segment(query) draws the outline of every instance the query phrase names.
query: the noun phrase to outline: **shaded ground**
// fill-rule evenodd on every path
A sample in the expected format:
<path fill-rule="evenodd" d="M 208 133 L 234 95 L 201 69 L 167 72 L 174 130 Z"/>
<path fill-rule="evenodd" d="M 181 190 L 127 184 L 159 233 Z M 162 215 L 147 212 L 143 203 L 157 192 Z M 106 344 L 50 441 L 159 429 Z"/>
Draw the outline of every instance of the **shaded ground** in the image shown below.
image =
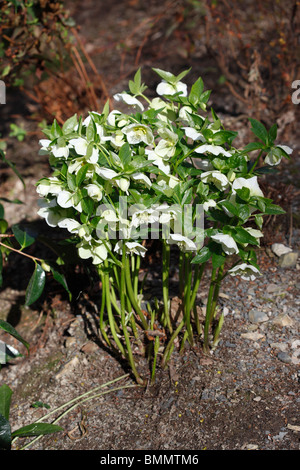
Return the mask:
<path fill-rule="evenodd" d="M 88 401 L 73 409 L 58 422 L 65 431 L 38 440 L 29 447 L 33 449 L 72 450 L 238 450 L 247 449 L 270 450 L 300 450 L 299 393 L 300 349 L 299 339 L 300 267 L 279 268 L 277 258 L 270 256 L 269 245 L 274 242 L 282 242 L 299 251 L 299 143 L 294 115 L 279 127 L 280 138 L 295 149 L 293 162 L 283 165 L 280 173 L 268 188 L 277 203 L 283 202 L 288 214 L 272 220 L 266 228 L 266 237 L 259 254 L 263 277 L 249 284 L 228 278 L 223 286 L 220 304 L 226 315 L 220 343 L 211 356 L 204 356 L 200 344 L 191 349 L 186 349 L 183 355 L 174 354 L 170 369 L 158 372 L 155 385 L 145 388 L 133 387 L 134 381 L 127 376 L 109 387 L 124 387 Z M 12 254 L 11 262 L 5 273 L 5 284 L 0 294 L 1 316 L 12 323 L 31 345 L 30 357 L 20 358 L 1 370 L 1 383 L 6 383 L 14 390 L 11 423 L 13 429 L 38 419 L 57 407 L 128 372 L 120 363 L 99 345 L 97 338 L 97 306 L 101 297 L 96 288 L 89 290 L 78 272 L 74 277 L 72 287 L 76 300 L 70 305 L 59 287 L 50 284 L 42 299 L 30 309 L 23 307 L 28 272 L 32 270 L 31 262 Z M 136 68 L 137 50 L 131 44 L 142 44 L 148 30 L 143 3 L 133 1 L 122 4 L 98 2 L 86 1 L 83 11 L 78 2 L 72 2 L 75 16 L 81 27 L 86 46 L 111 93 L 121 91 Z M 47 162 L 36 155 L 38 134 L 32 134 L 20 145 L 10 142 L 9 153 L 26 180 L 26 195 L 19 182 L 10 176 L 10 172 L 2 173 L 1 190 L 9 197 L 18 197 L 27 203 L 21 206 L 6 205 L 7 219 L 12 223 L 25 220 L 43 230 L 44 223 L 36 220 L 34 182 L 48 171 Z M 140 55 L 144 81 L 154 80 L 151 67 L 170 68 L 175 74 L 193 65 L 191 81 L 202 75 L 206 86 L 213 89 L 220 72 L 201 46 L 194 55 L 187 56 L 178 48 L 181 43 L 174 35 L 168 44 L 162 31 L 160 37 L 156 30 L 156 36 L 147 37 Z M 235 129 L 240 129 L 240 139 L 247 141 L 248 129 L 241 104 L 228 94 L 229 90 L 219 87 L 213 94 L 213 106 Z M 154 274 L 160 268 L 159 261 L 153 255 L 149 288 L 150 295 L 160 295 Z M 262 312 L 268 317 L 261 323 L 252 323 L 248 314 L 253 308 Z M 199 309 L 205 301 L 205 283 L 199 290 Z M 154 17 L 162 7 L 159 2 L 150 2 Z M 50 406 L 50 410 L 30 406 L 38 400 Z M 14 442 L 15 450 L 29 443 L 28 439 Z M 27 112 L 21 109 L 19 120 L 23 123 Z M 36 127 L 30 122 L 24 121 L 30 132 Z M 146 364 L 140 363 L 145 375 L 149 374 Z M 48 418 L 49 423 L 59 416 L 59 412 Z M 176 287 L 176 265 L 173 280 Z"/>

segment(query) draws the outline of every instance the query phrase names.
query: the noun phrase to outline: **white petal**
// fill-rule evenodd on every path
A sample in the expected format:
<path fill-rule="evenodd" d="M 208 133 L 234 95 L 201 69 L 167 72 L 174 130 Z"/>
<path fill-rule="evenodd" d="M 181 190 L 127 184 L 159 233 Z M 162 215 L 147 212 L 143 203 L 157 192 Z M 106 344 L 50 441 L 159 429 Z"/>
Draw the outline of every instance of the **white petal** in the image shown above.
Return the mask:
<path fill-rule="evenodd" d="M 258 185 L 257 176 L 253 176 L 253 177 L 247 179 L 242 177 L 236 178 L 232 185 L 232 189 L 234 193 L 236 189 L 241 189 L 244 187 L 249 189 L 250 191 L 250 196 L 257 196 L 264 197 L 263 193 Z"/>
<path fill-rule="evenodd" d="M 57 196 L 57 203 L 60 207 L 67 208 L 71 207 L 73 206 L 72 193 L 68 192 L 70 191 L 62 190 Z"/>
<path fill-rule="evenodd" d="M 221 243 L 223 249 L 226 254 L 230 255 L 239 252 L 237 245 L 235 241 L 230 235 L 226 234 L 215 234 L 217 235 L 212 235 L 211 238 L 218 243 Z"/>
<path fill-rule="evenodd" d="M 88 143 L 84 138 L 80 138 L 71 139 L 69 142 L 73 147 L 74 145 L 75 150 L 78 155 L 86 155 L 86 154 Z"/>

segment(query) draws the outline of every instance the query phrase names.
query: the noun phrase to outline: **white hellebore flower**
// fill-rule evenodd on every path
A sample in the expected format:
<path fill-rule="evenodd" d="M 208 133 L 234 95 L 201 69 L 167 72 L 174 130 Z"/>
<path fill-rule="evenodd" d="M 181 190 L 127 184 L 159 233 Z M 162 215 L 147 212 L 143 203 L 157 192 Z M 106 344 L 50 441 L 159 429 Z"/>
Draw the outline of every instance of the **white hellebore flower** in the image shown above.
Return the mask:
<path fill-rule="evenodd" d="M 154 137 L 151 130 L 148 126 L 142 124 L 136 123 L 127 126 L 122 129 L 122 132 L 126 135 L 128 143 L 131 144 L 137 144 L 142 142 L 148 145 L 152 144 L 153 140 L 154 142 Z"/>
<path fill-rule="evenodd" d="M 109 114 L 107 118 L 107 124 L 113 127 L 117 126 L 118 127 L 122 127 L 127 124 L 128 124 L 128 120 L 126 116 L 126 115 L 122 115 L 122 113 L 120 111 L 116 110 L 112 110 Z M 122 117 L 123 116 L 123 118 L 121 119 L 117 119 L 118 117 Z"/>
<path fill-rule="evenodd" d="M 193 111 L 191 107 L 189 106 L 182 106 L 179 111 L 179 118 L 185 123 L 193 125 L 193 121 L 190 115 L 193 114 Z M 204 117 L 203 120 L 204 122 Z M 201 117 L 200 115 L 199 117 Z"/>
<path fill-rule="evenodd" d="M 202 133 L 198 131 L 193 127 L 182 127 L 183 131 L 184 130 L 186 137 L 187 137 L 195 141 L 200 140 L 205 143 L 205 139 Z M 196 148 L 195 152 L 197 150 Z M 201 146 L 200 148 L 202 148 Z"/>
<path fill-rule="evenodd" d="M 225 190 L 229 185 L 229 183 L 227 177 L 219 171 L 217 170 L 211 170 L 213 171 L 208 171 L 201 174 L 201 180 L 205 183 L 212 183 L 220 190 Z"/>
<path fill-rule="evenodd" d="M 206 213 L 208 211 L 210 207 L 215 207 L 216 205 L 216 201 L 211 199 L 203 203 L 203 208 Z"/>
<path fill-rule="evenodd" d="M 118 102 L 122 102 L 130 106 L 133 106 L 135 109 L 136 110 L 140 112 L 143 112 L 144 108 L 143 104 L 136 98 L 129 94 L 125 92 L 121 92 L 123 93 L 118 93 L 113 96 L 114 99 Z"/>
<path fill-rule="evenodd" d="M 36 190 L 39 195 L 44 197 L 48 195 L 49 194 L 53 195 L 57 195 L 61 190 L 62 188 L 62 184 L 60 180 L 56 177 L 50 177 L 42 181 L 37 185 Z"/>
<path fill-rule="evenodd" d="M 76 245 L 78 249 L 78 254 L 80 258 L 85 259 L 92 258 L 92 263 L 96 265 L 102 263 L 107 257 L 108 253 L 107 249 L 105 245 L 102 241 L 95 241 L 95 240 L 88 242 L 84 240 Z"/>
<path fill-rule="evenodd" d="M 145 175 L 145 174 L 141 172 L 138 172 L 131 175 L 131 178 L 139 182 L 143 182 L 150 190 L 150 188 L 152 184 L 150 178 Z"/>
<path fill-rule="evenodd" d="M 51 148 L 50 146 L 51 140 L 46 139 L 42 139 L 38 141 L 40 142 L 38 143 L 42 146 L 41 147 L 39 151 L 39 155 L 44 155 L 49 154 Z"/>
<path fill-rule="evenodd" d="M 41 199 L 37 201 L 40 208 L 37 212 L 37 213 L 40 217 L 44 218 L 47 224 L 51 227 L 56 227 L 60 221 L 65 218 L 64 217 L 65 211 L 64 211 L 57 206 L 55 199 L 48 201 L 44 199 Z"/>
<path fill-rule="evenodd" d="M 154 208 L 144 209 L 137 209 L 136 211 L 134 205 L 131 209 L 135 210 L 133 214 L 132 215 L 131 226 L 136 228 L 141 225 L 152 223 L 159 222 L 159 214 L 158 207 L 154 204 Z"/>
<path fill-rule="evenodd" d="M 158 85 L 156 89 L 157 94 L 160 95 L 173 95 L 179 92 L 181 93 L 181 96 L 187 96 L 187 85 L 180 81 L 179 81 L 175 84 L 168 83 L 167 81 L 163 80 Z"/>
<path fill-rule="evenodd" d="M 51 151 L 55 158 L 62 158 L 60 157 L 68 158 L 69 154 L 69 150 L 70 146 L 66 145 L 60 146 L 56 144 L 52 146 L 50 145 L 51 141 L 47 139 L 40 139 L 39 142 L 41 146 L 41 150 L 40 148 L 39 153 L 41 155 L 49 154 Z"/>
<path fill-rule="evenodd" d="M 126 254 L 130 254 L 133 253 L 139 256 L 140 256 L 144 257 L 147 250 L 144 246 L 136 242 L 125 242 L 126 250 Z M 123 244 L 123 240 L 122 242 L 121 240 L 117 242 L 115 246 L 115 250 L 118 254 L 122 254 Z"/>
<path fill-rule="evenodd" d="M 87 140 L 81 137 L 79 137 L 77 138 L 71 139 L 69 142 L 70 145 L 74 147 L 75 150 L 78 155 L 86 155 L 88 144 Z"/>
<path fill-rule="evenodd" d="M 231 255 L 239 252 L 237 245 L 235 241 L 231 236 L 227 234 L 219 233 L 220 234 L 213 235 L 212 234 L 211 239 L 222 245 L 223 250 L 226 254 Z"/>
<path fill-rule="evenodd" d="M 166 128 L 163 128 L 158 130 L 160 137 L 162 137 L 155 148 L 155 153 L 160 157 L 164 159 L 167 159 L 171 157 L 175 154 L 176 148 L 176 144 L 178 140 L 178 135 L 170 130 Z"/>
<path fill-rule="evenodd" d="M 249 189 L 250 191 L 250 196 L 257 196 L 264 197 L 264 196 L 258 184 L 257 177 L 258 176 L 254 176 L 252 177 L 247 179 L 242 177 L 237 178 L 233 181 L 232 186 L 233 193 L 235 193 L 237 188 L 238 189 L 242 189 L 244 187 Z"/>
<path fill-rule="evenodd" d="M 294 151 L 289 147 L 285 145 L 277 145 L 277 146 L 271 149 L 268 153 L 264 161 L 267 164 L 274 166 L 279 164 L 282 158 L 282 157 L 281 153 L 276 150 L 278 148 L 277 147 L 283 150 L 289 155 Z"/>
<path fill-rule="evenodd" d="M 228 270 L 228 273 L 233 276 L 237 275 L 241 277 L 241 279 L 249 281 L 253 281 L 256 279 L 257 275 L 260 275 L 260 271 L 255 267 L 251 265 L 244 263 L 242 263 Z"/>
<path fill-rule="evenodd" d="M 74 200 L 74 194 L 66 190 L 62 190 L 57 196 L 57 203 L 60 207 L 64 208 L 68 208 L 72 207 L 79 211 L 80 212 L 82 212 L 82 209 L 80 201 L 77 205 L 75 205 Z"/>
<path fill-rule="evenodd" d="M 130 185 L 130 180 L 124 177 L 118 178 L 118 176 L 119 176 L 117 172 L 111 169 L 103 167 L 99 167 L 96 169 L 96 173 L 104 179 L 108 181 L 112 184 L 117 185 L 122 191 L 126 192 L 128 189 Z"/>
<path fill-rule="evenodd" d="M 95 115 L 101 116 L 101 114 L 95 111 L 92 111 L 91 114 L 89 114 L 84 120 L 82 123 L 83 125 L 87 127 L 89 125 L 92 118 L 91 115 L 92 113 L 92 115 L 97 114 Z"/>
<path fill-rule="evenodd" d="M 168 240 L 167 238 L 167 243 L 172 244 L 177 244 L 180 250 L 185 252 L 188 251 L 196 251 L 197 247 L 195 243 L 190 239 L 180 234 L 170 234 Z"/>
<path fill-rule="evenodd" d="M 94 184 L 90 183 L 92 184 L 89 184 L 85 187 L 89 196 L 93 199 L 97 201 L 100 201 L 102 198 L 102 190 L 98 185 Z"/>
<path fill-rule="evenodd" d="M 78 233 L 79 227 L 80 229 L 81 224 L 74 219 L 70 218 L 65 218 L 61 220 L 60 220 L 57 225 L 61 228 L 65 228 L 66 229 L 71 233 Z"/>
<path fill-rule="evenodd" d="M 155 150 L 144 149 L 147 156 L 149 161 L 150 161 L 156 166 L 164 173 L 167 175 L 169 175 L 170 171 L 170 165 L 161 157 L 157 154 Z"/>
<path fill-rule="evenodd" d="M 68 145 L 62 146 L 58 146 L 57 144 L 53 146 L 52 145 L 51 150 L 52 154 L 57 158 L 63 158 L 67 159 L 69 155 L 69 147 Z"/>
<path fill-rule="evenodd" d="M 259 239 L 264 236 L 262 232 L 260 230 L 249 227 L 244 227 L 245 230 L 252 236 L 257 239 L 258 239 L 258 244 L 260 241 Z M 249 244 L 244 244 L 242 245 L 246 246 Z"/>
<path fill-rule="evenodd" d="M 202 154 L 206 152 L 210 153 L 216 156 L 220 155 L 220 154 L 225 156 L 227 157 L 231 157 L 232 155 L 229 151 L 225 150 L 222 146 L 210 144 L 204 144 L 200 146 L 196 148 L 195 148 L 194 152 Z"/>

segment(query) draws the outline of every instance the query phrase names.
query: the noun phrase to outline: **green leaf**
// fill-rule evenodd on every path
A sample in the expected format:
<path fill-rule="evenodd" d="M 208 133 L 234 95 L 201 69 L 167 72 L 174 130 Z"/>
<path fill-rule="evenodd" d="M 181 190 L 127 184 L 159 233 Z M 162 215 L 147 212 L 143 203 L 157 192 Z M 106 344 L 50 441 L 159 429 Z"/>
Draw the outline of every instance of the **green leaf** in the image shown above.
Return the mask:
<path fill-rule="evenodd" d="M 7 419 L 1 414 L 0 415 L 0 450 L 10 450 L 11 448 L 11 442 L 12 438 L 11 433 L 11 428 L 9 423 Z"/>
<path fill-rule="evenodd" d="M 124 167 L 124 168 L 130 163 L 131 159 L 131 152 L 130 145 L 127 143 L 125 143 L 120 149 L 119 153 L 119 157 Z"/>
<path fill-rule="evenodd" d="M 258 229 L 262 229 L 263 223 L 263 217 L 260 215 L 256 214 L 255 217 L 255 221 L 257 225 L 260 228 Z"/>
<path fill-rule="evenodd" d="M 251 124 L 252 125 L 251 130 L 256 136 L 266 144 L 267 144 L 268 140 L 268 132 L 264 125 L 262 123 L 255 119 L 251 118 L 249 118 L 249 120 Z"/>
<path fill-rule="evenodd" d="M 51 271 L 55 280 L 61 284 L 67 292 L 68 292 L 70 301 L 71 301 L 72 297 L 72 295 L 69 289 L 64 275 L 59 272 L 53 268 L 51 266 Z"/>
<path fill-rule="evenodd" d="M 44 423 L 33 423 L 26 426 L 20 428 L 16 430 L 12 433 L 12 438 L 19 437 L 23 437 L 36 436 L 50 434 L 56 432 L 62 431 L 63 430 L 60 426 L 52 424 Z"/>
<path fill-rule="evenodd" d="M 81 167 L 76 176 L 75 183 L 76 181 L 76 186 L 79 187 L 84 180 L 86 176 L 87 172 L 89 168 L 89 166 L 90 165 L 86 164 L 85 165 Z"/>
<path fill-rule="evenodd" d="M 93 142 L 97 133 L 96 127 L 94 122 L 93 119 L 91 119 L 86 130 L 86 137 L 88 141 L 89 142 Z"/>
<path fill-rule="evenodd" d="M 248 219 L 251 215 L 250 209 L 248 205 L 242 204 L 244 205 L 240 205 L 238 212 L 238 217 L 244 222 L 248 220 Z"/>
<path fill-rule="evenodd" d="M 225 207 L 229 212 L 235 216 L 238 216 L 238 207 L 234 205 L 234 204 L 229 201 L 221 201 L 219 204 L 219 206 Z"/>
<path fill-rule="evenodd" d="M 279 206 L 278 205 L 270 204 L 266 206 L 265 211 L 266 214 L 275 215 L 279 215 L 284 214 L 287 212 Z"/>
<path fill-rule="evenodd" d="M 6 231 L 8 227 L 8 222 L 4 219 L 0 219 L 0 233 L 4 234 Z"/>
<path fill-rule="evenodd" d="M 11 401 L 12 391 L 8 385 L 4 384 L 0 387 L 0 414 L 7 420 L 9 420 L 9 416 Z"/>
<path fill-rule="evenodd" d="M 47 404 L 40 401 L 38 401 L 34 402 L 31 406 L 31 407 L 36 408 L 45 408 L 50 409 L 50 405 Z"/>
<path fill-rule="evenodd" d="M 244 201 L 248 202 L 250 198 L 250 190 L 251 189 L 244 187 L 240 189 L 235 190 L 239 198 L 243 201 Z"/>
<path fill-rule="evenodd" d="M 277 124 L 273 124 L 270 129 L 269 132 L 269 143 L 271 146 L 274 142 L 277 136 Z"/>
<path fill-rule="evenodd" d="M 0 328 L 2 329 L 14 337 L 19 341 L 29 350 L 29 345 L 15 329 L 11 324 L 1 319 L 0 320 Z"/>
<path fill-rule="evenodd" d="M 31 245 L 35 242 L 35 237 L 31 234 L 29 234 L 27 230 L 22 228 L 21 228 L 19 224 L 14 224 L 12 227 L 13 234 L 20 245 L 22 250 L 23 249 Z"/>
<path fill-rule="evenodd" d="M 53 139 L 61 137 L 63 135 L 62 130 L 56 120 L 55 118 L 51 127 L 51 134 Z"/>
<path fill-rule="evenodd" d="M 257 239 L 253 236 L 246 230 L 241 227 L 236 227 L 235 232 L 236 233 L 232 233 L 233 238 L 239 243 L 246 244 L 244 243 L 249 243 L 253 245 L 257 245 L 259 244 Z"/>
<path fill-rule="evenodd" d="M 224 264 L 226 260 L 226 257 L 222 254 L 216 253 L 218 252 L 213 252 L 212 257 L 212 265 L 214 269 L 218 268 Z"/>
<path fill-rule="evenodd" d="M 70 191 L 74 191 L 76 188 L 76 175 L 68 172 L 67 175 L 67 184 Z"/>
<path fill-rule="evenodd" d="M 94 202 L 90 197 L 86 197 L 86 198 L 81 199 L 81 204 L 83 212 L 87 214 L 87 215 L 91 215 L 93 213 L 94 209 Z"/>
<path fill-rule="evenodd" d="M 211 251 L 210 251 L 209 247 L 205 246 L 199 252 L 192 260 L 191 263 L 194 264 L 200 264 L 204 263 L 208 261 L 212 255 Z"/>
<path fill-rule="evenodd" d="M 77 124 L 77 114 L 74 114 L 73 116 L 66 120 L 64 124 L 63 125 L 62 130 L 64 134 L 68 134 L 72 132 Z"/>
<path fill-rule="evenodd" d="M 172 83 L 170 84 L 175 84 L 176 82 L 176 76 L 170 73 L 158 68 L 152 68 L 161 78 L 167 82 Z"/>
<path fill-rule="evenodd" d="M 260 150 L 264 148 L 264 144 L 260 142 L 252 142 L 248 144 L 247 144 L 242 152 L 241 152 L 242 154 L 257 150 Z"/>
<path fill-rule="evenodd" d="M 44 289 L 46 278 L 45 272 L 40 265 L 36 263 L 34 271 L 31 277 L 28 285 L 26 290 L 25 299 L 25 305 L 28 306 L 35 302 L 41 295 Z"/>
<path fill-rule="evenodd" d="M 191 88 L 191 90 L 189 96 L 189 100 L 192 105 L 197 106 L 198 102 L 199 104 L 201 94 L 202 94 L 204 87 L 203 81 L 201 77 L 200 76 L 196 82 L 195 82 Z"/>
<path fill-rule="evenodd" d="M 16 175 L 20 180 L 22 182 L 24 189 L 25 187 L 25 183 L 21 175 L 17 169 L 15 165 L 15 163 L 11 162 L 10 161 L 6 159 L 5 154 L 1 149 L 0 151 L 0 158 L 13 170 Z"/>

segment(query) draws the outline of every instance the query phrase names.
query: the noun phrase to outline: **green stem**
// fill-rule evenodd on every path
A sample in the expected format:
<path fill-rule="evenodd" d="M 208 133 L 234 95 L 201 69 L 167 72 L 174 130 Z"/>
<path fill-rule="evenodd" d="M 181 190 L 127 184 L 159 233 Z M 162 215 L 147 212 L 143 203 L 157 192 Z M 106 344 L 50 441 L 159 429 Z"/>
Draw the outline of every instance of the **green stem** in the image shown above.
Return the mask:
<path fill-rule="evenodd" d="M 214 290 L 214 286 L 216 274 L 216 268 L 212 269 L 211 280 L 208 296 L 206 310 L 206 315 L 204 329 L 204 351 L 208 353 L 209 334 L 209 330 L 211 318 L 210 317 L 211 307 L 213 296 Z"/>
<path fill-rule="evenodd" d="M 109 323 L 111 331 L 113 337 L 115 342 L 123 356 L 126 357 L 126 355 L 124 347 L 119 338 L 116 331 L 115 321 L 112 310 L 111 298 L 110 289 L 109 274 L 105 273 L 104 276 L 105 283 L 105 287 L 106 305 Z M 105 263 L 105 267 L 108 267 L 108 263 L 106 259 L 104 262 Z"/>
<path fill-rule="evenodd" d="M 181 299 L 183 299 L 184 285 L 184 255 L 182 251 L 180 251 L 179 254 L 179 295 Z"/>
<path fill-rule="evenodd" d="M 104 323 L 103 316 L 104 318 L 105 303 L 106 305 L 105 286 L 104 275 L 100 267 L 98 271 L 98 272 L 101 278 L 102 286 L 102 291 L 101 306 L 99 318 L 99 325 L 101 334 L 105 340 L 107 344 L 111 347 L 111 344 L 109 339 L 106 333 Z"/>
<path fill-rule="evenodd" d="M 191 289 L 192 275 L 192 271 L 189 254 L 185 253 L 185 276 L 184 299 L 184 318 L 187 331 L 187 335 L 184 336 L 184 341 L 188 335 L 190 344 L 193 344 L 193 337 L 190 319 L 191 309 Z"/>
<path fill-rule="evenodd" d="M 145 330 L 149 329 L 148 328 L 148 324 L 142 311 L 140 307 L 134 294 L 131 278 L 130 267 L 130 263 L 128 258 L 126 258 L 125 263 L 125 271 L 126 289 L 131 303 L 136 313 L 139 317 Z"/>
<path fill-rule="evenodd" d="M 164 313 L 163 322 L 164 326 L 168 326 L 170 333 L 174 332 L 173 331 L 170 319 L 169 306 L 169 282 L 170 260 L 170 247 L 167 243 L 165 239 L 161 242 L 164 244 L 162 245 L 163 269 L 162 276 L 163 294 Z"/>
<path fill-rule="evenodd" d="M 224 268 L 224 263 L 219 269 L 218 274 L 216 279 L 216 269 L 213 269 L 210 288 L 209 293 L 207 305 L 204 332 L 204 351 L 208 353 L 209 347 L 208 341 L 209 333 L 209 329 L 212 321 L 214 317 L 215 311 L 217 304 L 222 277 Z"/>
<path fill-rule="evenodd" d="M 259 161 L 261 156 L 263 152 L 263 150 L 261 150 L 256 160 L 248 174 L 252 174 Z"/>
<path fill-rule="evenodd" d="M 153 350 L 153 362 L 151 376 L 151 382 L 153 383 L 155 379 L 156 368 L 157 360 L 157 356 L 160 344 L 160 341 L 158 336 L 156 336 L 154 341 Z"/>
<path fill-rule="evenodd" d="M 185 324 L 184 320 L 182 320 L 176 329 L 173 333 L 165 349 L 163 356 L 162 363 L 163 367 L 165 367 L 166 366 L 171 354 L 172 350 L 172 349 L 174 346 L 174 342 L 176 338 Z"/>
<path fill-rule="evenodd" d="M 126 296 L 125 298 L 126 290 L 125 273 L 126 251 L 126 247 L 123 243 L 122 256 L 122 261 L 123 269 L 121 270 L 120 289 L 121 316 L 121 320 L 123 332 L 127 350 L 127 354 L 128 360 L 134 375 L 138 383 L 142 384 L 143 380 L 140 376 L 136 368 L 134 360 L 129 336 L 126 323 L 126 312 L 125 308 Z"/>

